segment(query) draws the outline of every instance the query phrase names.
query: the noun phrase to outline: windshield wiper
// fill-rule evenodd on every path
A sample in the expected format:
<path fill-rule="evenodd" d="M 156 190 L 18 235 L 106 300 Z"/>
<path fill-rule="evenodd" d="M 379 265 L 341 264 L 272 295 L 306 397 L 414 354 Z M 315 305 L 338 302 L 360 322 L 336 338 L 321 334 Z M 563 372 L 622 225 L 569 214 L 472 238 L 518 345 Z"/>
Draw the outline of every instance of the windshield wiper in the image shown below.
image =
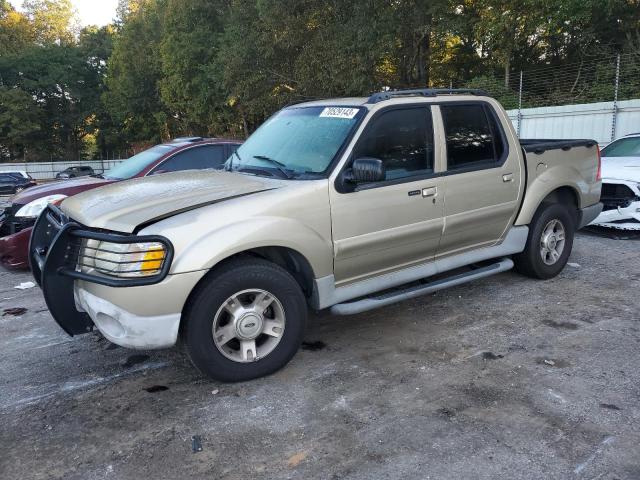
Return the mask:
<path fill-rule="evenodd" d="M 267 156 L 261 155 L 254 155 L 253 158 L 254 158 L 268 162 L 275 166 L 287 179 L 292 179 L 293 177 L 291 174 L 286 171 L 286 165 L 278 161 Z"/>
<path fill-rule="evenodd" d="M 234 150 L 232 155 L 229 161 L 229 163 L 228 167 L 225 167 L 225 170 L 229 171 L 233 171 L 233 155 L 235 155 L 238 159 L 240 163 L 242 163 L 242 159 L 238 153 L 237 150 Z"/>

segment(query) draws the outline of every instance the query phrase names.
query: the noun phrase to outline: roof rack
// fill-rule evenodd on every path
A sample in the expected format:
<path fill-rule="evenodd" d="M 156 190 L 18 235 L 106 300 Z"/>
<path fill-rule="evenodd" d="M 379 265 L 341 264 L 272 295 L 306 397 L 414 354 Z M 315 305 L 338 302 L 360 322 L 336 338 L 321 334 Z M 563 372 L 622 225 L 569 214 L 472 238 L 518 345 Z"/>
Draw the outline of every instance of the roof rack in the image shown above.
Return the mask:
<path fill-rule="evenodd" d="M 464 94 L 480 96 L 490 96 L 485 90 L 477 89 L 459 89 L 437 88 L 430 88 L 428 89 L 417 89 L 393 90 L 375 93 L 370 96 L 367 102 L 369 104 L 373 104 L 396 97 L 412 96 L 435 97 L 439 95 L 457 95 Z"/>

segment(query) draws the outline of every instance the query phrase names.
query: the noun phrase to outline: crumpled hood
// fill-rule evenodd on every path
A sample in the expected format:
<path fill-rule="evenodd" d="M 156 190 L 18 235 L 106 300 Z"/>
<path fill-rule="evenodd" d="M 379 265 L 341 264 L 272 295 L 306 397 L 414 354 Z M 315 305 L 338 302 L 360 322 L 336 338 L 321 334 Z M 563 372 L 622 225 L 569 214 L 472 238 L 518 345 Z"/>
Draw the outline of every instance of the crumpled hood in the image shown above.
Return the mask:
<path fill-rule="evenodd" d="M 169 216 L 174 213 L 224 200 L 282 187 L 287 183 L 281 180 L 229 172 L 210 170 L 168 173 L 119 182 L 71 197 L 62 203 L 61 208 L 69 217 L 86 226 L 122 232 L 133 232 L 139 225 Z"/>
<path fill-rule="evenodd" d="M 640 157 L 606 157 L 602 159 L 602 178 L 640 182 Z"/>
<path fill-rule="evenodd" d="M 25 205 L 33 201 L 46 196 L 57 194 L 63 194 L 69 196 L 104 185 L 111 184 L 114 180 L 105 179 L 96 177 L 82 177 L 80 178 L 63 181 L 56 181 L 32 187 L 25 190 L 17 194 L 10 199 L 11 203 Z"/>

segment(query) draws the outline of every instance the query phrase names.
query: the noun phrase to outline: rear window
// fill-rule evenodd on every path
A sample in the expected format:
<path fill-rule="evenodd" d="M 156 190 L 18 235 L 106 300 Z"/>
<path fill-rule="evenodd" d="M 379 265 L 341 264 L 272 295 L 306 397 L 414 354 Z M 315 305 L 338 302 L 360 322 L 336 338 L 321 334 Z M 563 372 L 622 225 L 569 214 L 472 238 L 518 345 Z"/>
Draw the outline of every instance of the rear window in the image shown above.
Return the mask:
<path fill-rule="evenodd" d="M 640 137 L 632 137 L 618 140 L 612 143 L 603 149 L 601 155 L 604 157 L 617 157 L 640 156 Z"/>
<path fill-rule="evenodd" d="M 441 109 L 445 130 L 447 150 L 447 160 L 448 170 L 457 170 L 469 168 L 491 168 L 501 163 L 505 147 L 504 142 L 495 118 L 483 104 L 460 105 L 441 105 Z"/>

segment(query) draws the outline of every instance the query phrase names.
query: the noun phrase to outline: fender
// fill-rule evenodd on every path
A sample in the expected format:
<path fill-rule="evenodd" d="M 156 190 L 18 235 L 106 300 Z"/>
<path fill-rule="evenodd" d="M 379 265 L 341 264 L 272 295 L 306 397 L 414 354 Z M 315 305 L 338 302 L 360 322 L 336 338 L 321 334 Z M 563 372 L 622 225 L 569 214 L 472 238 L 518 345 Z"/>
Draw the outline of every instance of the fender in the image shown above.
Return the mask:
<path fill-rule="evenodd" d="M 556 166 L 542 172 L 536 176 L 536 171 L 528 173 L 533 174 L 533 178 L 531 182 L 527 187 L 526 192 L 521 210 L 515 222 L 515 226 L 522 225 L 528 225 L 532 220 L 534 215 L 545 198 L 554 191 L 564 187 L 569 188 L 573 191 L 578 202 L 577 208 L 584 208 L 584 199 L 588 197 L 592 192 L 592 187 L 585 181 L 583 176 L 579 170 L 574 167 L 566 166 Z"/>
<path fill-rule="evenodd" d="M 217 230 L 204 232 L 201 236 L 195 238 L 176 255 L 170 273 L 175 274 L 212 268 L 223 260 L 241 252 L 261 247 L 285 247 L 296 251 L 306 258 L 310 265 L 316 278 L 332 274 L 333 263 L 333 245 L 322 238 L 320 234 L 301 222 L 290 218 L 267 216 L 257 216 L 249 219 L 226 225 Z"/>

